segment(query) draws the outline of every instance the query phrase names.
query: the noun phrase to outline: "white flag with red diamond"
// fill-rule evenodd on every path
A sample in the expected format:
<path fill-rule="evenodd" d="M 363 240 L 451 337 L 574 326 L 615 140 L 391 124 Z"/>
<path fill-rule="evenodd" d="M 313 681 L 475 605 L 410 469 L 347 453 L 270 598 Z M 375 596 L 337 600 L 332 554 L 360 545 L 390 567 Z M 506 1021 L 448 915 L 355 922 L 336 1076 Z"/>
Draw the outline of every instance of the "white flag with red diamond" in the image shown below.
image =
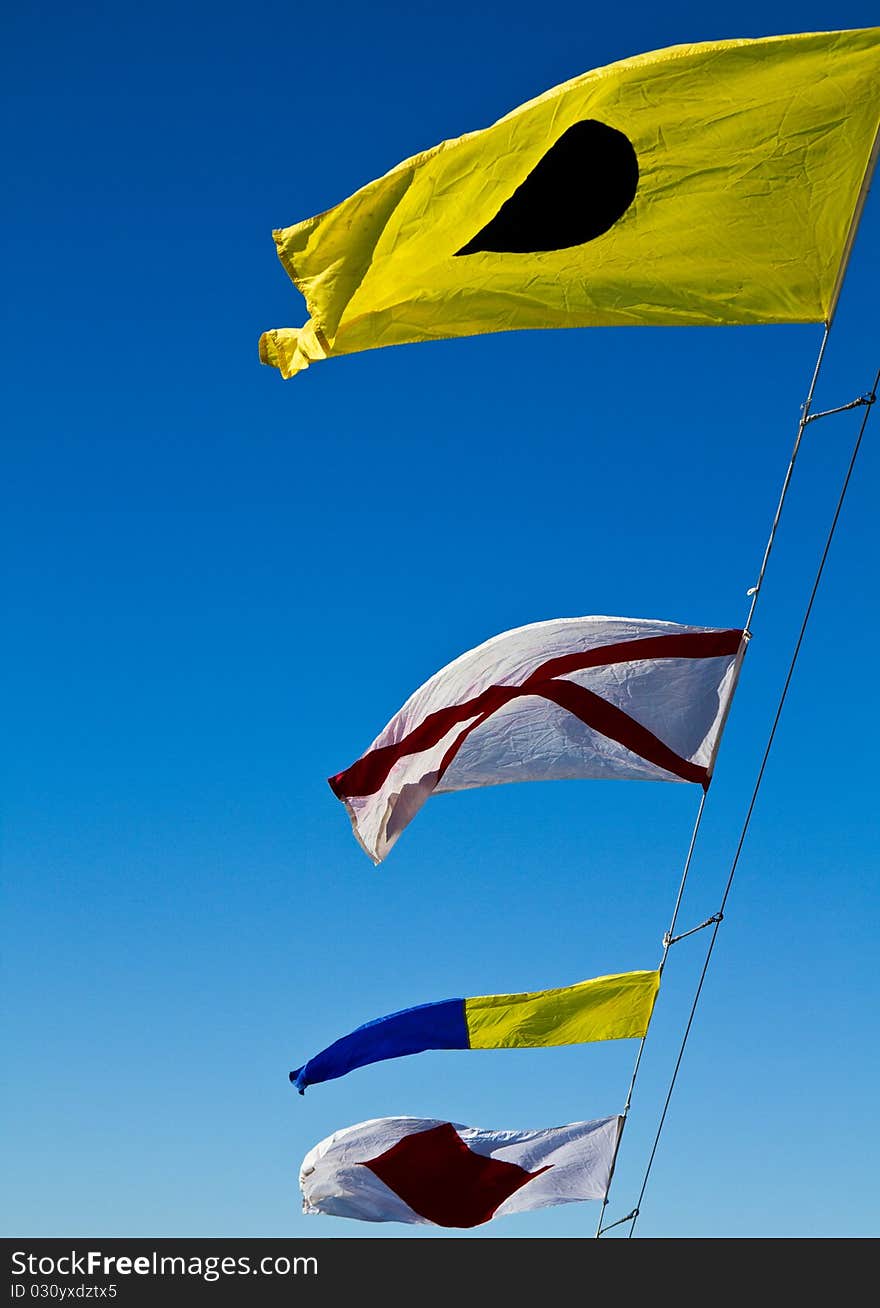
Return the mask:
<path fill-rule="evenodd" d="M 707 787 L 746 645 L 742 630 L 687 626 L 663 621 L 591 616 L 539 622 L 508 631 L 465 653 L 428 680 L 407 701 L 360 759 L 328 781 L 336 796 L 345 803 L 358 841 L 375 863 L 381 862 L 407 825 L 431 794 L 513 782 L 576 778 L 687 781 Z"/>
<path fill-rule="evenodd" d="M 500 1216 L 567 1203 L 606 1198 L 623 1117 L 613 1117 L 538 1130 L 486 1130 L 438 1120 L 403 1117 L 374 1119 L 340 1130 L 314 1147 L 303 1161 L 299 1178 L 305 1214 L 321 1213 L 373 1222 L 391 1221 L 468 1229 Z"/>

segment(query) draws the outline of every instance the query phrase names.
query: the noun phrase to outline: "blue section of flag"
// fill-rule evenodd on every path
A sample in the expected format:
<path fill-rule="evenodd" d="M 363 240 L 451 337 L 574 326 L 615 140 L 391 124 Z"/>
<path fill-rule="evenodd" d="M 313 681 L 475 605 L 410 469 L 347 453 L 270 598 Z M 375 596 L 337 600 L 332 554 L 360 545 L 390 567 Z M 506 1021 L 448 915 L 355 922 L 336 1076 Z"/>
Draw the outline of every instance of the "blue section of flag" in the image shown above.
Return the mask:
<path fill-rule="evenodd" d="M 464 999 L 450 999 L 408 1008 L 365 1024 L 335 1042 L 299 1068 L 290 1073 L 290 1080 L 302 1095 L 307 1086 L 340 1077 L 352 1070 L 371 1063 L 430 1050 L 469 1048 Z"/>

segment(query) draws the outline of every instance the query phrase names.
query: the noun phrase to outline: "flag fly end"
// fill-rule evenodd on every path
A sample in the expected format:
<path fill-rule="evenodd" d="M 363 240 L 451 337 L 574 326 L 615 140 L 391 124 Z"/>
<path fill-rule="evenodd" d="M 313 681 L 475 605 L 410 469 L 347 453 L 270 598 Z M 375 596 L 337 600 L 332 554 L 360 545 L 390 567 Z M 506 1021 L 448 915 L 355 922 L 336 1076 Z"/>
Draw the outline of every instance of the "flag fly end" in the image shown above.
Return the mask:
<path fill-rule="evenodd" d="M 328 358 L 331 353 L 331 346 L 321 330 L 310 320 L 300 329 L 289 328 L 272 329 L 263 333 L 259 339 L 259 355 L 261 363 L 277 368 L 284 379 L 288 379 L 305 370 L 314 362 Z"/>

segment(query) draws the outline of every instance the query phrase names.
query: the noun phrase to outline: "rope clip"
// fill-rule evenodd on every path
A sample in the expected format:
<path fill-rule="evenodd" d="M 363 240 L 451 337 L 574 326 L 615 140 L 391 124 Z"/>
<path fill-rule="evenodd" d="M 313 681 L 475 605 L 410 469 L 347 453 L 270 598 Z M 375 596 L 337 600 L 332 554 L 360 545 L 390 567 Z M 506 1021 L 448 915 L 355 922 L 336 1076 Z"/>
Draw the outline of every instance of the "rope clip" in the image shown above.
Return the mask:
<path fill-rule="evenodd" d="M 821 412 L 808 414 L 803 420 L 803 426 L 819 419 L 839 413 L 844 412 L 860 407 L 872 405 L 876 399 L 876 395 L 873 391 L 859 396 L 851 402 Z"/>
<path fill-rule="evenodd" d="M 723 912 L 719 911 L 703 922 L 693 928 L 678 935 L 672 937 L 668 931 L 663 940 L 664 948 L 668 949 L 671 945 L 680 941 L 711 925 L 719 923 L 723 920 Z"/>

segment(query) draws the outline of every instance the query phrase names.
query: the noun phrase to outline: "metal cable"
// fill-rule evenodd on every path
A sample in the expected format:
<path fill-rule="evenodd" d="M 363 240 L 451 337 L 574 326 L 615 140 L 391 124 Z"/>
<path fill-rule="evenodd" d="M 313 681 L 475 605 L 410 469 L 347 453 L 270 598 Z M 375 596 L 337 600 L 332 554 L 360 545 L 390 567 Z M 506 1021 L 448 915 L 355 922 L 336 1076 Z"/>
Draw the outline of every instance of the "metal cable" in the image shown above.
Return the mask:
<path fill-rule="evenodd" d="M 702 970 L 672 1076 L 638 1199 L 635 1205 L 627 1238 L 632 1238 L 661 1136 L 667 1113 L 709 965 L 723 914 L 747 834 L 778 726 L 836 529 L 880 382 L 879 369 L 866 402 L 865 411 L 852 452 L 803 618 L 763 755 L 720 905 L 719 918 L 714 924 Z M 791 473 L 791 463 L 759 578 L 758 590 L 765 570 Z M 805 405 L 792 462 L 797 452 L 808 414 L 808 405 Z M 749 617 L 753 615 L 758 589 L 754 595 Z M 819 360 L 827 340 L 827 327 Z M 810 395 L 815 387 L 815 373 Z"/>
<path fill-rule="evenodd" d="M 801 407 L 801 418 L 755 586 L 748 593 L 753 596 L 745 628 L 747 636 L 774 542 L 804 431 L 806 427 L 830 332 L 830 322 L 825 324 L 822 337 L 806 399 Z M 663 941 L 663 952 L 659 969 L 662 974 L 672 939 L 703 815 L 708 791 L 704 790 L 694 824 L 669 928 Z M 601 1207 L 594 1238 L 599 1238 L 603 1232 L 602 1223 L 608 1203 L 613 1174 L 622 1141 L 623 1130 L 621 1128 L 613 1155 L 608 1186 Z M 630 1109 L 632 1097 L 647 1038 L 647 1031 L 639 1045 L 623 1112 L 624 1126 Z M 612 1226 L 622 1224 L 616 1221 Z"/>
<path fill-rule="evenodd" d="M 757 582 L 750 592 L 752 599 L 744 629 L 749 632 L 778 528 L 804 432 L 808 423 L 811 408 L 831 329 L 831 325 L 829 321 L 825 326 L 807 397 L 802 407 L 797 433 L 788 467 L 782 486 L 780 496 L 760 568 Z"/>
<path fill-rule="evenodd" d="M 682 900 L 705 807 L 708 790 L 704 789 L 702 793 L 692 832 L 669 928 L 663 940 L 663 951 L 658 970 L 661 977 L 671 943 L 679 910 Z M 622 1115 L 623 1121 L 617 1140 L 611 1163 L 609 1183 L 602 1201 L 594 1237 L 599 1238 L 603 1232 L 602 1223 L 608 1203 L 613 1174 L 622 1141 L 623 1132 L 631 1105 L 632 1097 L 647 1038 L 647 1030 L 640 1040 Z M 614 1227 L 629 1219 L 625 1218 L 611 1224 Z"/>

